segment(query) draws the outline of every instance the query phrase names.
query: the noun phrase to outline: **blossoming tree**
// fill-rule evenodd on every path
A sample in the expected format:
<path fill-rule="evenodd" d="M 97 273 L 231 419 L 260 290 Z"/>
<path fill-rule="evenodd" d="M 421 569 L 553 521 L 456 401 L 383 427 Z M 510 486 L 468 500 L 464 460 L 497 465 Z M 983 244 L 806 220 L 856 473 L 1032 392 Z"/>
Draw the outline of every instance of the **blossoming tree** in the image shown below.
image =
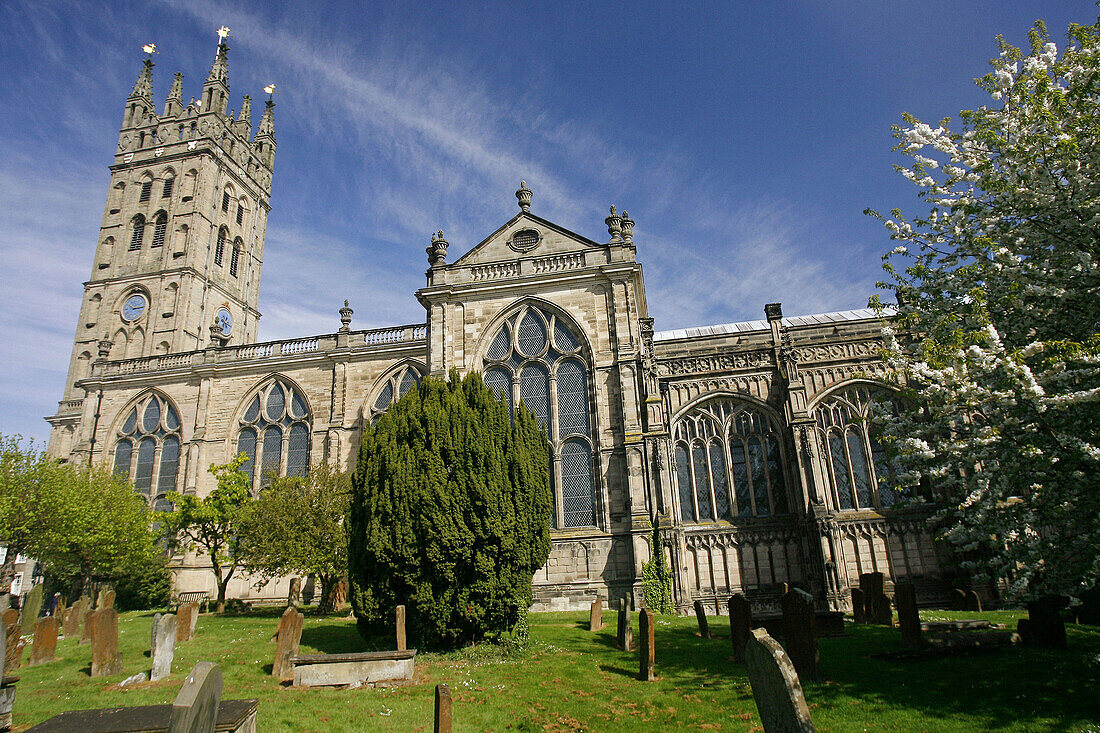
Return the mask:
<path fill-rule="evenodd" d="M 888 330 L 887 353 L 913 398 L 913 407 L 886 419 L 886 440 L 894 446 L 901 488 L 915 497 L 919 485 L 932 486 L 944 502 L 938 516 L 943 537 L 959 550 L 965 568 L 978 578 L 1007 578 L 1014 596 L 1066 593 L 1095 583 L 1100 571 L 1100 85 L 1100 20 L 1093 26 L 1070 26 L 1067 47 L 1060 51 L 1039 21 L 1029 34 L 1031 49 L 1026 53 L 998 38 L 1000 54 L 978 84 L 990 97 L 989 105 L 961 113 L 961 131 L 950 131 L 947 119 L 933 126 L 906 115 L 906 124 L 895 128 L 896 148 L 912 161 L 896 169 L 917 186 L 929 212 L 916 217 L 872 215 L 882 219 L 899 245 L 883 258 L 889 281 L 879 286 L 896 292 L 896 336 Z"/>

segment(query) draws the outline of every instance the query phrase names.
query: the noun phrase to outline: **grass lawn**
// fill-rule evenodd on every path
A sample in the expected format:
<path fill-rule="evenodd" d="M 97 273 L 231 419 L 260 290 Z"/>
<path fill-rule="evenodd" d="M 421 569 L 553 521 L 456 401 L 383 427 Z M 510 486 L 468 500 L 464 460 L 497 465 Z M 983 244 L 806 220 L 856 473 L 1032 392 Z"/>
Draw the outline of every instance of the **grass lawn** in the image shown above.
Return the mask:
<path fill-rule="evenodd" d="M 90 679 L 90 646 L 78 646 L 75 640 L 60 640 L 56 662 L 20 670 L 14 712 L 16 732 L 68 709 L 172 703 L 186 674 L 197 660 L 210 660 L 222 665 L 226 698 L 259 698 L 259 731 L 432 731 L 434 685 L 443 681 L 452 687 L 456 731 L 558 731 L 761 730 L 744 667 L 729 661 L 729 638 L 698 638 L 694 618 L 657 617 L 657 682 L 636 682 L 637 656 L 613 649 L 614 613 L 605 613 L 606 629 L 594 634 L 587 631 L 587 613 L 531 614 L 532 651 L 526 659 L 510 659 L 494 646 L 480 646 L 453 653 L 417 655 L 417 684 L 404 688 L 343 690 L 286 688 L 270 677 L 277 613 L 239 617 L 200 616 L 197 639 L 178 645 L 171 678 L 121 689 L 116 683 L 149 667 L 150 613 L 124 613 L 120 620 L 121 676 Z M 848 625 L 849 637 L 820 640 L 824 682 L 805 685 L 806 695 L 818 731 L 904 730 L 908 731 L 1047 730 L 1100 730 L 1100 629 L 1069 625 L 1069 650 L 1049 651 L 1018 648 L 986 655 L 914 662 L 888 662 L 869 658 L 870 653 L 901 648 L 898 630 Z M 302 653 L 360 651 L 365 648 L 351 619 L 307 616 L 302 639 Z M 962 613 L 922 611 L 924 620 L 977 617 L 1014 624 L 1019 612 Z M 714 617 L 710 628 L 728 636 L 728 619 Z"/>

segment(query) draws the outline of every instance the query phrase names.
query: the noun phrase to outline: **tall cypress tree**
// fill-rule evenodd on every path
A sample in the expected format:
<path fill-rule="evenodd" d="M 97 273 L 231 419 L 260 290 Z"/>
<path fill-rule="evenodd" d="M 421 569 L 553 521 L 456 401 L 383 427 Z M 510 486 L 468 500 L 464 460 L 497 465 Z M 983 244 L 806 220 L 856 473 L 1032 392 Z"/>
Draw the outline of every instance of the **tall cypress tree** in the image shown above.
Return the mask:
<path fill-rule="evenodd" d="M 375 423 L 365 428 L 352 485 L 351 507 L 348 517 L 350 598 L 362 632 L 367 636 L 392 630 L 395 606 L 406 605 L 409 640 L 424 648 L 450 647 L 499 635 L 512 628 L 530 603 L 532 574 L 547 561 L 550 548 L 549 528 L 552 505 L 548 467 L 548 442 L 534 415 L 521 405 L 514 416 L 474 372 L 461 379 L 454 370 L 447 381 L 427 378 L 397 401 Z"/>

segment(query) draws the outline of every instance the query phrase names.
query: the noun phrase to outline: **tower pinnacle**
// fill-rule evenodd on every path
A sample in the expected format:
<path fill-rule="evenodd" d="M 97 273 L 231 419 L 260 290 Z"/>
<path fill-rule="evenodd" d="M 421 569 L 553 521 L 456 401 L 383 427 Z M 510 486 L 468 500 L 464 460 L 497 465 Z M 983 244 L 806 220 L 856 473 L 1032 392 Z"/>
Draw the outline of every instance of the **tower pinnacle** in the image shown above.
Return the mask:
<path fill-rule="evenodd" d="M 152 89 L 152 72 L 154 64 L 150 56 L 143 61 L 143 69 L 136 82 L 130 96 L 131 98 L 140 97 L 151 99 Z"/>
<path fill-rule="evenodd" d="M 181 113 L 183 107 L 182 100 L 182 87 L 183 73 L 176 72 L 173 83 L 166 100 L 165 107 L 164 116 L 176 116 Z"/>

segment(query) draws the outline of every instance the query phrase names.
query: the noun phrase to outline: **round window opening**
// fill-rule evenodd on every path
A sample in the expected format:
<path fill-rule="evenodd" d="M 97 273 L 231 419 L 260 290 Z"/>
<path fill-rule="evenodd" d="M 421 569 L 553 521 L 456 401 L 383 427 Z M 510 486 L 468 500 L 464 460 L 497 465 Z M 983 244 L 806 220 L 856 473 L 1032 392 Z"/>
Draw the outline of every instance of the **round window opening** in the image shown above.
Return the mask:
<path fill-rule="evenodd" d="M 526 252 L 535 248 L 541 240 L 541 235 L 537 230 L 531 229 L 524 229 L 514 233 L 509 246 L 515 251 Z"/>

